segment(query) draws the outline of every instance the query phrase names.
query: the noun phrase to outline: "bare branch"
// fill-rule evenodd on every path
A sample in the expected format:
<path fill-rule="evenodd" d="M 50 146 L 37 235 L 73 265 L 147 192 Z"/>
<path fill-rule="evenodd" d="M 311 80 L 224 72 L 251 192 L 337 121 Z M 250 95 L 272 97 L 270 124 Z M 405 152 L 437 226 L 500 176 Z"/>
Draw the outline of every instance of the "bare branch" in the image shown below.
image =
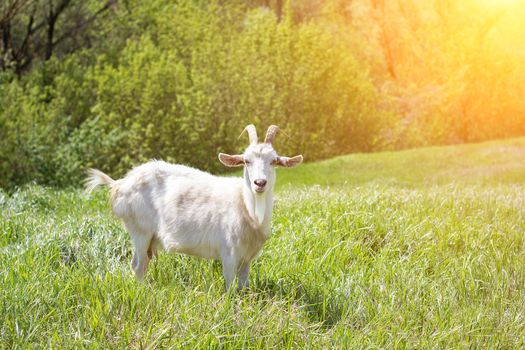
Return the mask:
<path fill-rule="evenodd" d="M 67 38 L 73 36 L 78 33 L 82 31 L 92 24 L 97 18 L 100 15 L 113 7 L 117 2 L 116 0 L 109 0 L 94 14 L 85 21 L 80 23 L 76 26 L 72 28 L 62 35 L 57 40 L 53 42 L 53 46 L 57 45 Z"/>

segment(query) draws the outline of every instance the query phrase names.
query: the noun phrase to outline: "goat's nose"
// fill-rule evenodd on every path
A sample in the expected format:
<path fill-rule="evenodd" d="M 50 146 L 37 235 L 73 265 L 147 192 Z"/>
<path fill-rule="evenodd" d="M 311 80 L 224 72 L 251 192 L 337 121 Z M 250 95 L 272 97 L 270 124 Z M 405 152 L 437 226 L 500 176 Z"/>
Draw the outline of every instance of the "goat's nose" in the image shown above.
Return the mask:
<path fill-rule="evenodd" d="M 267 180 L 262 179 L 258 179 L 254 181 L 255 185 L 259 186 L 260 187 L 264 187 L 266 185 L 267 181 Z"/>

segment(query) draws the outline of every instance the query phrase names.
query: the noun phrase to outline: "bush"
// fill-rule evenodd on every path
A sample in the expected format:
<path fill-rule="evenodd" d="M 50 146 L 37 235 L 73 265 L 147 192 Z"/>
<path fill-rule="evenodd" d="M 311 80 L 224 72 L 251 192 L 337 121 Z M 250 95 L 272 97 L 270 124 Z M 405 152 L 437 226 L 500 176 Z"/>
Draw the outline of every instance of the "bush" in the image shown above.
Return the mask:
<path fill-rule="evenodd" d="M 271 124 L 278 124 L 289 137 L 278 137 L 278 150 L 284 154 L 303 153 L 309 161 L 352 151 L 368 151 L 374 149 L 379 133 L 379 126 L 385 127 L 385 119 L 375 109 L 377 97 L 366 71 L 352 56 L 342 42 L 338 42 L 322 28 L 312 23 L 293 24 L 289 18 L 278 23 L 273 12 L 236 5 L 198 4 L 180 3 L 173 5 L 157 1 L 154 29 L 129 38 L 117 55 L 111 50 L 77 52 L 61 60 L 51 60 L 20 80 L 13 80 L 2 87 L 0 98 L 7 102 L 0 113 L 3 137 L 2 187 L 33 180 L 60 186 L 79 183 L 86 167 L 99 167 L 115 176 L 121 176 L 134 165 L 155 157 L 212 171 L 225 171 L 215 157 L 218 152 L 240 152 L 247 142 L 237 137 L 244 126 L 252 122 L 259 127 L 260 139 L 264 138 L 265 128 Z M 140 19 L 130 17 L 130 22 L 139 23 Z M 120 26 L 122 31 L 130 30 L 131 26 Z"/>
<path fill-rule="evenodd" d="M 112 164 L 110 168 L 122 173 L 132 165 L 156 157 L 215 171 L 222 169 L 215 156 L 220 151 L 236 152 L 246 144 L 244 140 L 238 141 L 237 137 L 245 124 L 254 123 L 262 127 L 274 124 L 280 125 L 291 138 L 280 138 L 280 150 L 287 153 L 302 153 L 311 160 L 357 150 L 372 150 L 381 120 L 374 112 L 375 91 L 364 71 L 342 46 L 314 25 L 293 26 L 290 22 L 278 23 L 272 13 L 259 10 L 249 11 L 240 26 L 233 10 L 231 16 L 219 16 L 217 12 L 226 10 L 222 7 L 209 6 L 205 9 L 190 5 L 167 15 L 165 29 L 157 39 L 145 35 L 138 41 L 130 41 L 121 54 L 118 65 L 112 66 L 103 61 L 97 66 L 97 104 L 94 109 L 103 119 L 126 130 L 126 137 L 122 139 L 117 152 L 123 155 L 118 164 Z M 265 130 L 260 128 L 261 139 Z"/>

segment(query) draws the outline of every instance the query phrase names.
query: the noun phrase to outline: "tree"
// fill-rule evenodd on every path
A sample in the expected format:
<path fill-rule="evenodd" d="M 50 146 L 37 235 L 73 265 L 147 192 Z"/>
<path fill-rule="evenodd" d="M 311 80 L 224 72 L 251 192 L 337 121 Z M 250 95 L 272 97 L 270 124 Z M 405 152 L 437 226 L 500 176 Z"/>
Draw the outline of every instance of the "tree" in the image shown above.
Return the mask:
<path fill-rule="evenodd" d="M 12 70 L 19 76 L 28 69 L 35 60 L 47 61 L 55 54 L 69 53 L 83 47 L 89 46 L 94 34 L 88 32 L 93 23 L 100 17 L 109 10 L 115 9 L 118 0 L 91 0 L 87 1 L 75 0 L 8 0 L 0 5 L 0 67 L 3 71 Z"/>

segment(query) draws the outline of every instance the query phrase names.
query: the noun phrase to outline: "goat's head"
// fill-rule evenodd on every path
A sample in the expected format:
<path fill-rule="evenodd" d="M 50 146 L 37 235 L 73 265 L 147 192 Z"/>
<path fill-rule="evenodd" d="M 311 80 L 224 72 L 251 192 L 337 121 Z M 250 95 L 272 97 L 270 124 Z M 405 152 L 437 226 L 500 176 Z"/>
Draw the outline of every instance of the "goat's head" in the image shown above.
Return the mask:
<path fill-rule="evenodd" d="M 237 155 L 230 155 L 222 153 L 219 154 L 219 159 L 225 166 L 232 167 L 244 166 L 244 176 L 248 185 L 254 193 L 262 194 L 269 188 L 273 188 L 275 181 L 275 166 L 290 167 L 294 167 L 300 164 L 303 160 L 302 155 L 290 157 L 279 156 L 272 146 L 272 143 L 279 128 L 273 124 L 268 128 L 264 143 L 258 143 L 257 135 L 255 126 L 250 124 L 243 131 L 248 133 L 250 144 L 243 154 Z"/>

